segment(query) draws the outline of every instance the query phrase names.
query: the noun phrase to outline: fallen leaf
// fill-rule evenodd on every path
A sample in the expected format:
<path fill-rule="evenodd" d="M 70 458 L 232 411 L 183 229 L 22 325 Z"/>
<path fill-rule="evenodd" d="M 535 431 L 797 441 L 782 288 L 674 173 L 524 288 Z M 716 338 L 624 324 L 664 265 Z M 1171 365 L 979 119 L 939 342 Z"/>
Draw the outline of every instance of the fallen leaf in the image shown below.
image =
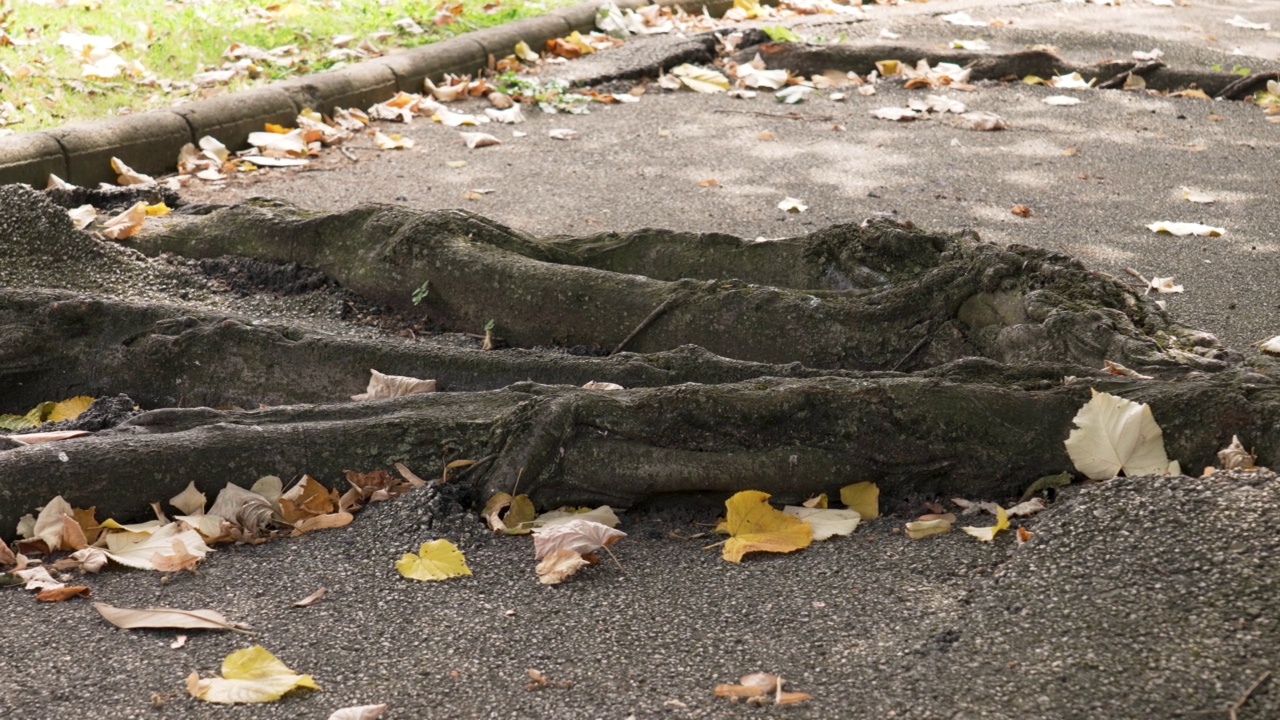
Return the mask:
<path fill-rule="evenodd" d="M 1168 277 L 1154 277 L 1148 282 L 1148 287 L 1162 294 L 1175 293 L 1182 293 L 1184 290 L 1183 286 L 1174 284 L 1174 276 Z"/>
<path fill-rule="evenodd" d="M 47 568 L 42 565 L 23 570 L 16 570 L 11 573 L 25 582 L 24 589 L 29 590 L 45 590 L 63 588 L 65 584 L 54 579 L 49 573 Z"/>
<path fill-rule="evenodd" d="M 176 558 L 188 554 L 197 558 L 203 558 L 207 553 L 212 551 L 204 542 L 200 534 L 193 530 L 180 530 L 177 522 L 165 525 L 151 533 L 113 533 L 106 536 L 108 557 L 117 563 L 137 569 L 156 570 L 155 559 Z M 175 542 L 180 543 L 183 550 L 180 554 L 175 552 Z"/>
<path fill-rule="evenodd" d="M 1280 335 L 1278 335 L 1257 343 L 1259 350 L 1265 353 L 1271 354 L 1280 355 Z"/>
<path fill-rule="evenodd" d="M 587 520 L 605 525 L 611 528 L 616 528 L 620 521 L 610 506 L 605 505 L 594 509 L 587 510 L 583 512 L 571 512 L 563 509 L 545 512 L 533 519 L 532 524 L 539 527 L 546 527 L 558 524 L 563 524 L 575 519 Z"/>
<path fill-rule="evenodd" d="M 537 53 L 533 52 L 529 45 L 525 41 L 521 40 L 514 45 L 514 54 L 521 60 L 532 63 L 537 61 L 541 58 Z"/>
<path fill-rule="evenodd" d="M 842 487 L 840 491 L 841 502 L 847 507 L 857 512 L 863 520 L 873 519 L 879 517 L 878 501 L 879 489 L 873 482 L 861 482 Z"/>
<path fill-rule="evenodd" d="M 920 115 L 918 112 L 909 108 L 895 107 L 883 107 L 869 112 L 872 116 L 882 120 L 899 121 L 909 121 L 917 119 Z"/>
<path fill-rule="evenodd" d="M 220 612 L 213 610 L 185 610 L 163 607 L 141 608 L 117 608 L 105 603 L 95 602 L 92 606 L 102 617 L 114 626 L 124 629 L 189 629 L 228 630 L 245 633 L 249 626 L 229 621 Z"/>
<path fill-rule="evenodd" d="M 438 581 L 472 574 L 461 551 L 453 543 L 443 539 L 422 543 L 418 554 L 405 554 L 394 565 L 403 577 L 422 581 Z"/>
<path fill-rule="evenodd" d="M 551 139 L 566 140 L 570 140 L 576 138 L 578 134 L 575 130 L 563 128 L 549 130 L 548 134 Z"/>
<path fill-rule="evenodd" d="M 193 482 L 189 482 L 188 486 L 180 493 L 169 500 L 170 505 L 187 515 L 193 515 L 202 514 L 207 501 L 206 495 L 198 490 Z"/>
<path fill-rule="evenodd" d="M 777 138 L 776 137 L 775 134 L 769 131 L 762 131 L 757 135 L 757 139 L 763 141 L 771 141 Z"/>
<path fill-rule="evenodd" d="M 1185 187 L 1183 187 L 1183 198 L 1190 202 L 1200 204 L 1213 204 L 1216 200 L 1212 195 Z"/>
<path fill-rule="evenodd" d="M 291 604 L 292 607 L 309 607 L 319 602 L 327 593 L 327 588 L 321 587 L 306 597 Z"/>
<path fill-rule="evenodd" d="M 537 564 L 535 571 L 540 583 L 548 585 L 558 584 L 574 574 L 583 567 L 590 564 L 580 553 L 568 548 L 563 548 L 550 553 Z"/>
<path fill-rule="evenodd" d="M 270 500 L 258 493 L 240 487 L 233 483 L 228 483 L 219 493 L 213 504 L 205 514 L 219 516 L 238 526 L 250 535 L 258 535 L 265 531 L 275 519 L 275 508 Z"/>
<path fill-rule="evenodd" d="M 1224 22 L 1229 25 L 1239 28 L 1245 29 L 1266 31 L 1270 31 L 1271 27 L 1270 23 L 1264 23 L 1252 22 L 1244 18 L 1240 15 L 1236 15 Z"/>
<path fill-rule="evenodd" d="M 1076 97 L 1059 95 L 1045 97 L 1042 101 L 1043 103 L 1056 106 L 1070 106 L 1080 104 L 1084 101 Z"/>
<path fill-rule="evenodd" d="M 809 208 L 799 199 L 791 197 L 786 197 L 777 204 L 777 208 L 786 212 L 799 213 L 806 211 Z"/>
<path fill-rule="evenodd" d="M 187 679 L 187 690 L 191 696 L 207 702 L 227 704 L 273 702 L 295 688 L 321 689 L 309 675 L 297 675 L 262 646 L 255 646 L 231 653 L 223 660 L 221 671 L 223 676 L 203 679 L 194 671 Z"/>
<path fill-rule="evenodd" d="M 1006 511 L 1008 517 L 1014 518 L 1019 517 L 1028 517 L 1043 511 L 1046 507 L 1043 498 L 1035 497 L 1029 500 L 1021 502 Z"/>
<path fill-rule="evenodd" d="M 68 210 L 68 215 L 76 228 L 82 230 L 93 222 L 97 217 L 97 210 L 92 204 L 85 204 L 73 209 Z"/>
<path fill-rule="evenodd" d="M 1105 360 L 1102 370 L 1112 374 L 1146 380 L 1150 380 L 1154 377 L 1141 374 L 1121 364 L 1109 360 Z"/>
<path fill-rule="evenodd" d="M 170 645 L 170 649 L 179 649 L 183 648 L 186 644 L 188 636 L 184 634 L 178 634 Z"/>
<path fill-rule="evenodd" d="M 147 203 L 140 201 L 128 209 L 106 221 L 102 227 L 102 234 L 113 240 L 123 240 L 133 236 L 140 230 L 145 220 Z"/>
<path fill-rule="evenodd" d="M 985 21 L 976 20 L 965 12 L 955 12 L 940 16 L 941 20 L 954 25 L 972 27 L 987 27 L 989 23 Z"/>
<path fill-rule="evenodd" d="M 374 369 L 370 369 L 371 376 L 365 393 L 350 396 L 353 401 L 396 398 L 412 394 L 437 392 L 437 383 L 435 379 L 427 380 L 404 376 L 386 375 Z"/>
<path fill-rule="evenodd" d="M 82 531 L 74 519 L 73 508 L 59 494 L 43 506 L 36 518 L 32 536 L 42 539 L 52 553 L 62 549 L 79 549 L 84 547 L 87 543 Z"/>
<path fill-rule="evenodd" d="M 982 111 L 962 113 L 954 124 L 958 127 L 978 131 L 994 131 L 1008 129 L 1008 125 L 1002 117 L 994 113 Z"/>
<path fill-rule="evenodd" d="M 797 104 L 806 100 L 815 92 L 814 88 L 802 85 L 792 85 L 779 90 L 775 94 L 775 98 L 780 102 L 787 104 Z"/>
<path fill-rule="evenodd" d="M 155 179 L 149 175 L 138 173 L 118 158 L 112 156 L 110 163 L 113 170 L 118 175 L 117 180 L 119 185 L 124 186 L 155 183 Z"/>
<path fill-rule="evenodd" d="M 712 94 L 727 91 L 731 85 L 727 77 L 717 71 L 685 63 L 672 68 L 668 73 L 675 77 L 686 87 L 696 92 Z"/>
<path fill-rule="evenodd" d="M 328 720 L 377 720 L 381 717 L 387 706 L 385 703 L 376 705 L 354 706 L 340 709 L 335 711 L 329 716 Z"/>
<path fill-rule="evenodd" d="M 559 550 L 567 549 L 582 555 L 587 555 L 611 544 L 626 536 L 626 533 L 599 522 L 577 518 L 535 528 L 532 532 L 534 541 L 535 559 L 541 559 Z"/>
<path fill-rule="evenodd" d="M 807 547 L 812 543 L 813 530 L 807 523 L 777 510 L 768 504 L 769 494 L 757 491 L 742 491 L 734 495 L 726 501 L 726 525 L 730 537 L 723 548 L 722 557 L 729 562 L 740 562 L 744 554 L 751 552 L 772 552 L 787 553 Z"/>
<path fill-rule="evenodd" d="M 1010 527 L 1006 511 L 997 505 L 996 512 L 997 521 L 995 525 L 988 527 L 979 527 L 967 526 L 960 528 L 966 533 L 978 538 L 980 541 L 989 542 L 993 540 L 996 534 Z"/>
<path fill-rule="evenodd" d="M 1010 212 L 1013 214 L 1021 217 L 1028 218 L 1032 216 L 1032 211 L 1028 206 L 1019 204 L 1012 207 Z"/>
<path fill-rule="evenodd" d="M 171 552 L 167 554 L 158 551 L 152 554 L 150 560 L 153 570 L 166 573 L 178 572 L 182 570 L 193 571 L 196 565 L 203 559 L 203 555 L 199 555 L 189 552 L 184 542 L 180 539 L 174 539 L 171 544 Z"/>
<path fill-rule="evenodd" d="M 933 535 L 949 532 L 955 520 L 955 515 L 948 513 L 941 515 L 928 515 L 922 516 L 915 521 L 906 523 L 905 528 L 907 536 L 911 539 L 916 540 Z"/>
<path fill-rule="evenodd" d="M 482 516 L 493 531 L 514 534 L 524 534 L 532 531 L 527 525 L 533 522 L 536 516 L 535 508 L 527 495 L 512 496 L 506 493 L 500 492 L 490 497 L 482 511 Z"/>
<path fill-rule="evenodd" d="M 383 150 L 404 149 L 411 149 L 414 145 L 414 140 L 398 134 L 388 135 L 376 130 L 373 139 L 376 147 Z"/>
<path fill-rule="evenodd" d="M 88 597 L 92 594 L 90 588 L 86 586 L 65 586 L 60 588 L 46 589 L 37 594 L 36 599 L 42 602 L 62 602 L 70 599 L 74 597 Z"/>
<path fill-rule="evenodd" d="M 1246 450 L 1237 436 L 1233 435 L 1231 443 L 1226 448 L 1216 453 L 1223 470 L 1250 468 L 1256 467 L 1256 455 Z"/>
<path fill-rule="evenodd" d="M 1155 421 L 1148 405 L 1140 404 L 1110 394 L 1093 391 L 1091 400 L 1083 406 L 1073 419 L 1076 427 L 1065 442 L 1066 449 L 1076 468 L 1092 480 L 1109 479 L 1123 472 L 1127 475 L 1164 475 L 1170 471 L 1170 462 L 1165 452 L 1161 430 Z"/>
<path fill-rule="evenodd" d="M 486 133 L 474 132 L 460 132 L 459 134 L 469 148 L 474 149 L 489 146 L 502 144 L 502 142 L 496 137 Z"/>
<path fill-rule="evenodd" d="M 290 534 L 293 538 L 316 530 L 340 528 L 349 525 L 355 517 L 349 512 L 336 512 L 307 518 L 295 523 L 295 530 Z"/>
<path fill-rule="evenodd" d="M 1092 87 L 1094 80 L 1085 81 L 1078 71 L 1062 75 L 1054 76 L 1044 83 L 1055 88 L 1074 89 L 1084 89 Z"/>
<path fill-rule="evenodd" d="M 802 506 L 806 508 L 811 508 L 826 509 L 828 506 L 828 499 L 826 493 L 823 493 L 802 502 Z"/>
<path fill-rule="evenodd" d="M 852 534 L 859 524 L 861 517 L 856 511 L 847 509 L 829 509 L 811 508 L 800 506 L 785 506 L 782 512 L 807 523 L 811 526 L 813 541 L 820 541 L 826 540 L 833 536 L 846 536 Z"/>
<path fill-rule="evenodd" d="M 490 108 L 486 108 L 484 112 L 486 116 L 495 122 L 506 124 L 517 124 L 525 122 L 525 118 L 519 105 L 515 105 L 505 109 Z"/>
<path fill-rule="evenodd" d="M 1185 223 L 1165 221 L 1160 221 L 1147 225 L 1148 229 L 1154 232 L 1171 234 L 1177 236 L 1194 235 L 1212 237 L 1220 236 L 1225 234 L 1225 229 L 1196 223 Z"/>

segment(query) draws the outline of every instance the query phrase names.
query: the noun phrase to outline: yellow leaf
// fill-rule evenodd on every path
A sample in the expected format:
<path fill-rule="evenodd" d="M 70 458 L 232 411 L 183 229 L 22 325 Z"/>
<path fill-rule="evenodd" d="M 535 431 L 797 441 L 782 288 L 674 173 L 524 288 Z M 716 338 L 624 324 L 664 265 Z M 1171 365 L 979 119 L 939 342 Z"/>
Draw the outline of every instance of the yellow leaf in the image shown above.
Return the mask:
<path fill-rule="evenodd" d="M 729 562 L 739 562 L 744 554 L 750 552 L 773 552 L 786 553 L 807 547 L 812 541 L 812 528 L 807 523 L 783 513 L 768 504 L 769 494 L 758 491 L 741 491 L 726 501 L 727 514 L 726 521 L 731 536 L 724 546 L 722 557 Z"/>
<path fill-rule="evenodd" d="M 521 60 L 528 62 L 535 62 L 539 60 L 539 56 L 533 52 L 529 45 L 525 41 L 521 40 L 514 45 L 514 54 Z"/>
<path fill-rule="evenodd" d="M 905 527 L 907 536 L 914 540 L 950 531 L 955 520 L 955 515 L 951 513 L 940 515 L 928 515 L 922 516 L 915 521 L 906 523 Z"/>
<path fill-rule="evenodd" d="M 730 89 L 730 83 L 727 77 L 717 71 L 685 63 L 671 69 L 670 74 L 675 77 L 683 84 L 690 89 L 702 93 L 718 93 Z"/>
<path fill-rule="evenodd" d="M 264 123 L 264 131 L 281 134 L 286 134 L 292 131 L 292 128 L 286 128 L 281 125 L 273 123 Z"/>
<path fill-rule="evenodd" d="M 173 211 L 163 202 L 152 205 L 148 205 L 144 208 L 146 216 L 164 216 L 169 214 Z"/>
<path fill-rule="evenodd" d="M 310 675 L 297 675 L 262 646 L 256 645 L 232 653 L 225 658 L 222 665 L 222 677 L 200 679 L 197 673 L 192 673 L 187 680 L 188 692 L 194 697 L 208 702 L 225 704 L 272 702 L 297 687 L 320 689 Z"/>
<path fill-rule="evenodd" d="M 741 11 L 745 14 L 745 19 L 751 19 L 764 17 L 768 14 L 761 6 L 758 0 L 734 0 L 733 7 Z"/>
<path fill-rule="evenodd" d="M 870 482 L 861 482 L 842 487 L 840 491 L 841 500 L 847 507 L 858 512 L 862 519 L 871 519 L 879 517 L 878 501 L 879 491 L 878 486 Z"/>
<path fill-rule="evenodd" d="M 980 541 L 989 542 L 993 540 L 996 534 L 1010 527 L 1006 511 L 1001 507 L 997 506 L 996 510 L 997 518 L 995 526 L 986 527 L 977 527 L 967 526 L 960 528 L 965 532 L 979 539 Z"/>
<path fill-rule="evenodd" d="M 422 544 L 418 554 L 405 554 L 396 564 L 396 568 L 404 577 L 423 581 L 432 580 L 442 580 L 460 576 L 468 576 L 472 574 L 466 564 L 464 556 L 456 546 L 447 540 L 441 539 Z"/>
<path fill-rule="evenodd" d="M 50 422 L 73 419 L 79 416 L 93 402 L 94 398 L 87 396 L 77 396 L 55 404 L 48 416 L 47 421 Z"/>

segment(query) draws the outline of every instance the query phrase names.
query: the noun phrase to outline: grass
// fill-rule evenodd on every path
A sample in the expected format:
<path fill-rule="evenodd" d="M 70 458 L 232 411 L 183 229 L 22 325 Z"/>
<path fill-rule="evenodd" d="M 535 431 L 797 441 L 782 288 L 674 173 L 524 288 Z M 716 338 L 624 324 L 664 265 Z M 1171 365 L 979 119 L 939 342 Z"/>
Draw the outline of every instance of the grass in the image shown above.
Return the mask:
<path fill-rule="evenodd" d="M 454 3 L 413 0 L 279 0 L 257 4 L 243 0 L 0 0 L 0 135 L 176 105 L 306 73 L 317 72 L 362 59 L 356 53 L 411 47 L 442 40 L 474 29 L 497 25 L 570 4 L 575 0 L 463 0 Z M 116 78 L 86 77 L 80 53 L 58 42 L 65 34 L 109 36 L 111 45 L 98 51 L 99 56 L 113 53 L 124 66 Z M 235 44 L 269 52 L 236 58 L 224 55 Z M 198 74 L 239 67 L 234 77 L 222 82 Z M 420 35 L 395 25 L 407 17 L 422 29 Z"/>

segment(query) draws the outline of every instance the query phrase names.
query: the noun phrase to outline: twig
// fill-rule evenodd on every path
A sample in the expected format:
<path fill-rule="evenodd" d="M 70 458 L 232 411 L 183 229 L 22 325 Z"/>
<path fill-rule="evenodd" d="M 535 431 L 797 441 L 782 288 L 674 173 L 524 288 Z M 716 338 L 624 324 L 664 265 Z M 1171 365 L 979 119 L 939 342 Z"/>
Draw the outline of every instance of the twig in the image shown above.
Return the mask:
<path fill-rule="evenodd" d="M 616 354 L 622 351 L 626 346 L 655 321 L 673 305 L 679 296 L 673 295 L 667 299 L 658 306 L 645 318 L 638 324 L 636 328 L 617 345 L 612 351 L 610 355 Z"/>
<path fill-rule="evenodd" d="M 1271 80 L 1280 81 L 1280 70 L 1271 72 L 1257 73 L 1245 76 L 1230 83 L 1217 94 L 1217 99 L 1239 100 Z"/>
<path fill-rule="evenodd" d="M 1270 676 L 1272 671 L 1268 670 L 1263 673 L 1245 693 L 1232 705 L 1228 709 L 1229 720 L 1238 720 L 1237 713 L 1247 702 L 1250 697 Z"/>
<path fill-rule="evenodd" d="M 934 330 L 930 328 L 926 335 L 917 342 L 889 371 L 896 371 L 901 366 L 925 345 L 932 337 Z"/>
<path fill-rule="evenodd" d="M 605 550 L 607 554 L 611 557 L 621 572 L 626 573 L 625 569 L 620 562 L 608 547 L 607 545 L 602 545 L 601 549 Z"/>
<path fill-rule="evenodd" d="M 515 497 L 521 477 L 525 468 L 521 467 L 518 472 L 517 477 L 514 482 L 511 493 L 512 497 Z"/>
<path fill-rule="evenodd" d="M 1098 89 L 1118 89 L 1124 87 L 1129 77 L 1133 75 L 1144 76 L 1150 72 L 1165 66 L 1163 62 L 1156 60 L 1136 65 L 1130 69 L 1120 73 L 1097 85 Z"/>

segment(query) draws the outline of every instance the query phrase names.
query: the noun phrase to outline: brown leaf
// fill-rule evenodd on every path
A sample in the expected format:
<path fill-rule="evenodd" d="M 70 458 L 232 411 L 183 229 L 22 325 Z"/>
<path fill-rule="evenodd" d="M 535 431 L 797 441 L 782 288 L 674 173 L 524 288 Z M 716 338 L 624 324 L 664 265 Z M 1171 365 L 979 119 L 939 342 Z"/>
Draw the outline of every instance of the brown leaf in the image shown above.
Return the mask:
<path fill-rule="evenodd" d="M 558 584 L 574 574 L 581 568 L 590 564 L 582 555 L 570 549 L 561 549 L 551 553 L 541 560 L 536 567 L 536 573 L 540 583 L 550 585 Z"/>
<path fill-rule="evenodd" d="M 327 593 L 327 588 L 321 587 L 306 597 L 291 604 L 294 607 L 309 607 L 320 601 Z"/>
<path fill-rule="evenodd" d="M 66 586 L 64 587 L 44 590 L 37 594 L 36 599 L 42 602 L 61 602 L 77 596 L 84 597 L 88 597 L 92 594 L 90 588 L 86 586 Z"/>
<path fill-rule="evenodd" d="M 424 487 L 428 482 L 418 476 L 401 463 L 398 462 L 393 464 L 397 472 L 413 487 Z"/>
<path fill-rule="evenodd" d="M 609 545 L 626 536 L 625 533 L 598 522 L 576 519 L 564 523 L 533 530 L 535 555 L 535 559 L 541 559 L 561 549 L 569 549 L 579 554 L 584 555 Z"/>
<path fill-rule="evenodd" d="M 1028 218 L 1032 216 L 1032 210 L 1026 205 L 1019 204 L 1011 207 L 1011 213 L 1024 218 Z"/>
<path fill-rule="evenodd" d="M 191 553 L 183 541 L 175 538 L 172 543 L 172 554 L 163 554 L 158 552 L 152 555 L 150 559 L 152 567 L 159 572 L 178 572 L 182 570 L 194 571 L 195 566 L 203 560 L 203 556 Z"/>
<path fill-rule="evenodd" d="M 307 518 L 296 524 L 291 536 L 296 537 L 316 530 L 340 528 L 350 524 L 353 520 L 353 514 L 346 512 L 339 512 Z"/>
<path fill-rule="evenodd" d="M 164 607 L 142 608 L 118 608 L 104 603 L 96 602 L 92 606 L 109 623 L 123 629 L 193 629 L 230 630 L 247 634 L 247 625 L 230 622 L 220 612 L 213 610 L 184 610 Z"/>

